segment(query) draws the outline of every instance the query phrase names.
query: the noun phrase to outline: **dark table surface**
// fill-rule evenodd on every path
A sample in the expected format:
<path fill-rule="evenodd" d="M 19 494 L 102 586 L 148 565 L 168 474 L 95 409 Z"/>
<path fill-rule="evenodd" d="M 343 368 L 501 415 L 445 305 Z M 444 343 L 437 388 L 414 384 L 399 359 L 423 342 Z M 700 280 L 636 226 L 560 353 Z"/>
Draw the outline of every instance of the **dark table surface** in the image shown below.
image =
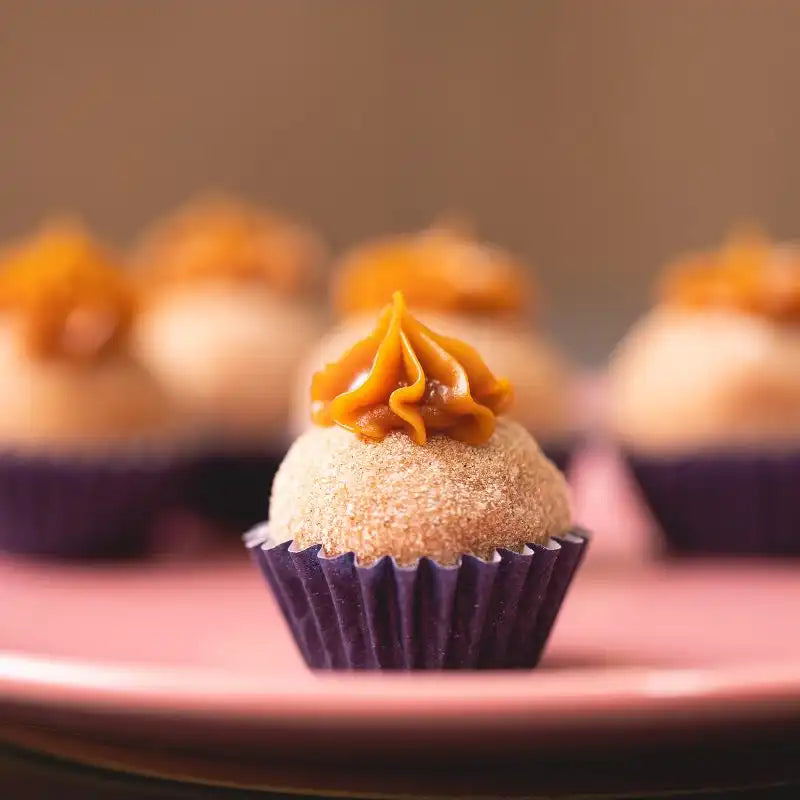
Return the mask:
<path fill-rule="evenodd" d="M 418 797 L 645 798 L 668 797 L 707 798 L 800 798 L 800 733 L 796 729 L 736 733 L 698 748 L 696 740 L 690 746 L 648 747 L 645 741 L 641 747 L 612 752 L 580 750 L 538 760 L 533 754 L 500 761 L 460 763 L 455 756 L 446 766 L 422 765 L 415 771 L 404 770 L 402 782 L 391 763 L 370 765 L 371 779 L 365 784 L 356 763 L 343 765 L 337 774 L 330 764 L 299 760 L 289 772 L 282 768 L 283 783 L 268 780 L 269 764 L 265 761 L 263 782 L 256 780 L 250 767 L 241 772 L 243 786 L 236 788 L 229 783 L 239 783 L 237 765 L 230 765 L 227 778 L 218 783 L 202 782 L 192 774 L 191 760 L 182 760 L 170 776 L 163 757 L 158 759 L 160 775 L 148 774 L 147 762 L 138 757 L 121 769 L 74 757 L 81 749 L 73 747 L 71 756 L 49 754 L 5 740 L 0 746 L 0 799 L 5 800 L 134 800 L 184 800 L 188 798 L 229 800 L 262 797 Z M 286 782 L 286 774 L 298 776 L 295 780 Z"/>

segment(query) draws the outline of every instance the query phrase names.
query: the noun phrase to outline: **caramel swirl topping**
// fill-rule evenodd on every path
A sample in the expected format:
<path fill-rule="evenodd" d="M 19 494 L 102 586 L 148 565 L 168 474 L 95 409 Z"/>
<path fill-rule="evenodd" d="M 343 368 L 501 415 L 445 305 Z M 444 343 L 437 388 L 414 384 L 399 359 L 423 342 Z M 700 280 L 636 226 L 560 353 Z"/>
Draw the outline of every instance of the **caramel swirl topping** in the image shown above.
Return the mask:
<path fill-rule="evenodd" d="M 98 358 L 123 346 L 135 311 L 135 293 L 125 274 L 110 254 L 94 242 L 84 230 L 77 225 L 64 223 L 50 226 L 34 237 L 0 254 L 0 310 L 14 314 L 19 322 L 24 343 L 33 357 L 60 357 L 77 361 Z"/>
<path fill-rule="evenodd" d="M 452 225 L 439 225 L 420 233 L 386 238 L 357 248 L 344 258 L 336 274 L 333 290 L 336 309 L 342 316 L 381 308 L 391 291 L 401 289 L 413 307 L 481 314 L 513 314 L 523 310 L 529 294 L 524 267 L 505 251 L 477 240 L 465 230 Z"/>
<path fill-rule="evenodd" d="M 255 282 L 287 295 L 299 294 L 307 287 L 322 258 L 322 247 L 316 237 L 302 226 L 271 212 L 223 197 L 210 197 L 193 202 L 153 229 L 143 240 L 134 257 L 134 261 L 142 266 L 154 280 L 171 283 L 198 281 L 213 279 L 237 282 Z"/>
<path fill-rule="evenodd" d="M 508 380 L 495 378 L 476 351 L 464 342 L 434 333 L 409 313 L 402 292 L 396 291 L 391 302 L 381 313 L 375 330 L 345 353 L 339 361 L 328 365 L 314 375 L 311 386 L 312 418 L 316 424 L 327 426 L 337 424 L 367 439 L 381 441 L 391 430 L 405 430 L 417 444 L 424 445 L 430 434 L 440 433 L 473 445 L 485 444 L 495 430 L 496 418 L 511 403 L 512 389 Z"/>
<path fill-rule="evenodd" d="M 787 246 L 776 246 L 758 231 L 744 231 L 731 237 L 716 251 L 688 256 L 669 268 L 661 285 L 660 297 L 665 304 L 686 308 L 731 308 L 781 321 L 800 321 L 800 249 Z"/>

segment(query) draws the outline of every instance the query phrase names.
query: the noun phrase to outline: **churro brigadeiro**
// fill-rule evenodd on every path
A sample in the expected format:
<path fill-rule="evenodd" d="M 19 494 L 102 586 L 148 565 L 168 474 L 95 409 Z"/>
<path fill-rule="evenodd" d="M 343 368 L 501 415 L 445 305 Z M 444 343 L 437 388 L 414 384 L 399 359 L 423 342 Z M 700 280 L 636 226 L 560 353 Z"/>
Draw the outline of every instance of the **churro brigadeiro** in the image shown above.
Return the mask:
<path fill-rule="evenodd" d="M 0 251 L 0 427 L 0 550 L 48 558 L 113 557 L 141 552 L 150 543 L 156 520 L 172 505 L 184 473 L 183 454 L 194 439 L 162 386 L 133 356 L 129 335 L 138 311 L 137 295 L 118 259 L 77 224 L 60 221 Z"/>
<path fill-rule="evenodd" d="M 297 549 L 321 543 L 324 554 L 333 556 L 352 551 L 364 565 L 388 554 L 404 565 L 426 556 L 442 564 L 454 564 L 466 553 L 489 559 L 498 547 L 521 551 L 526 543 L 543 543 L 571 527 L 566 482 L 521 424 L 497 418 L 512 402 L 511 384 L 494 376 L 476 351 L 464 342 L 435 333 L 411 315 L 400 292 L 395 293 L 391 304 L 382 311 L 374 331 L 314 376 L 311 389 L 313 427 L 295 441 L 275 478 L 270 505 L 270 534 L 280 540 L 293 540 Z"/>
<path fill-rule="evenodd" d="M 665 271 L 655 307 L 637 322 L 618 347 L 610 363 L 612 424 L 620 438 L 631 448 L 656 454 L 767 446 L 774 449 L 796 449 L 800 440 L 800 247 L 775 243 L 756 231 L 736 233 L 718 249 L 683 257 Z"/>
<path fill-rule="evenodd" d="M 738 231 L 717 248 L 683 256 L 665 270 L 654 307 L 641 316 L 619 344 L 609 364 L 609 420 L 630 469 L 672 552 L 697 554 L 800 555 L 800 511 L 796 488 L 800 479 L 800 247 L 795 243 L 775 242 L 756 230 Z"/>
<path fill-rule="evenodd" d="M 324 258 L 324 248 L 317 235 L 305 226 L 269 210 L 229 197 L 215 196 L 194 200 L 148 230 L 131 256 L 142 285 L 143 307 L 133 333 L 138 355 L 166 387 L 184 415 L 203 430 L 204 450 L 188 479 L 187 504 L 193 512 L 235 533 L 263 518 L 265 486 L 269 485 L 291 439 L 287 432 L 289 402 L 296 365 L 317 338 L 320 321 L 313 290 Z"/>
<path fill-rule="evenodd" d="M 255 443 L 283 454 L 291 375 L 317 334 L 318 316 L 309 296 L 324 253 L 317 236 L 302 225 L 267 210 L 229 198 L 213 197 L 192 202 L 149 230 L 131 256 L 142 282 L 144 301 L 134 337 L 141 358 L 170 391 L 186 412 L 199 417 L 214 437 L 237 449 Z"/>

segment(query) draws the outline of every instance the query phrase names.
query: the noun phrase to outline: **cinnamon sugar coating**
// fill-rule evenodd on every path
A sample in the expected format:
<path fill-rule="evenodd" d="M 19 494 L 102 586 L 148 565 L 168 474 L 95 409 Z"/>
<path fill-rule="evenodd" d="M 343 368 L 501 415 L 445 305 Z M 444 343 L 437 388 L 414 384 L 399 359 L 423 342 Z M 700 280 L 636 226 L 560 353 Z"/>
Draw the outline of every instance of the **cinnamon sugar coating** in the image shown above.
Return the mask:
<path fill-rule="evenodd" d="M 313 427 L 296 440 L 275 477 L 270 506 L 271 535 L 282 540 L 294 540 L 296 549 L 320 543 L 328 556 L 354 551 L 362 563 L 370 563 L 384 555 L 394 556 L 400 564 L 409 564 L 426 555 L 443 564 L 453 564 L 467 552 L 488 559 L 496 548 L 519 550 L 527 543 L 546 542 L 549 537 L 563 533 L 571 526 L 567 486 L 561 473 L 547 460 L 532 437 L 516 422 L 499 418 L 494 433 L 485 445 L 475 446 L 441 435 L 431 436 L 425 446 L 416 445 L 406 433 L 393 431 L 380 441 L 367 441 L 340 427 Z"/>

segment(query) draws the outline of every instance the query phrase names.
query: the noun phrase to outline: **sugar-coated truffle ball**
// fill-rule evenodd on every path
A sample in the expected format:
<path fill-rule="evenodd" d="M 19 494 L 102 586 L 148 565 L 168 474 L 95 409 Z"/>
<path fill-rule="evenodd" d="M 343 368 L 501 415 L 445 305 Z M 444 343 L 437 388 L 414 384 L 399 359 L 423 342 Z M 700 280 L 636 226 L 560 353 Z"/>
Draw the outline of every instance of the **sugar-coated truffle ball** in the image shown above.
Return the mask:
<path fill-rule="evenodd" d="M 55 358 L 45 359 L 31 358 L 16 332 L 13 322 L 5 319 L 0 326 L 0 402 L 4 411 L 0 418 L 0 442 L 5 446 L 25 448 L 42 447 L 48 450 L 88 450 L 156 436 L 180 435 L 174 407 L 155 379 L 123 351 L 88 363 L 76 363 Z"/>
<path fill-rule="evenodd" d="M 643 451 L 662 452 L 757 445 L 780 447 L 800 442 L 800 325 L 778 323 L 767 317 L 725 309 L 656 308 L 636 324 L 617 349 L 610 366 L 611 422 L 616 433 L 628 446 Z"/>
<path fill-rule="evenodd" d="M 284 437 L 292 373 L 298 361 L 313 340 L 316 332 L 315 314 L 303 305 L 250 287 L 211 282 L 179 285 L 160 294 L 139 317 L 135 338 L 138 352 L 144 362 L 168 388 L 179 405 L 223 432 L 249 441 Z"/>
<path fill-rule="evenodd" d="M 295 441 L 274 479 L 270 507 L 270 528 L 273 539 L 294 541 L 297 549 L 320 543 L 328 556 L 354 551 L 362 563 L 370 563 L 387 553 L 406 565 L 425 555 L 445 564 L 452 564 L 467 552 L 487 559 L 497 547 L 519 550 L 527 543 L 541 543 L 568 530 L 571 521 L 567 486 L 561 473 L 549 462 L 528 432 L 515 421 L 499 419 L 494 433 L 485 445 L 473 446 L 442 435 L 432 436 L 424 446 L 415 444 L 405 432 L 391 432 L 381 441 L 367 441 L 340 427 L 312 427 Z"/>

